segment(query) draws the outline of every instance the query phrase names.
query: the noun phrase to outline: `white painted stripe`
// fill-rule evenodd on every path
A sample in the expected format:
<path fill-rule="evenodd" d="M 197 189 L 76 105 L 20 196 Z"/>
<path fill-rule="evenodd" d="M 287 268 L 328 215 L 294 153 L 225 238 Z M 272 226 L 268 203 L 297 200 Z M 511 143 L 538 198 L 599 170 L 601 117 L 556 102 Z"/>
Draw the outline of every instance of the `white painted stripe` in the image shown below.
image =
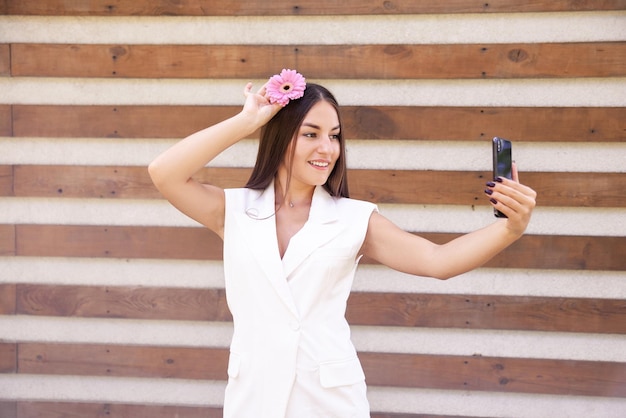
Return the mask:
<path fill-rule="evenodd" d="M 626 299 L 626 285 L 623 272 L 611 271 L 515 269 L 480 268 L 446 281 L 412 276 L 392 270 L 383 265 L 359 265 L 353 291 L 443 294 L 492 295 L 612 299 Z M 225 288 L 222 261 L 169 260 L 42 257 L 0 257 L 3 274 L 0 278 L 0 283 L 18 283 L 101 286 L 140 286 L 178 288 Z"/>
<path fill-rule="evenodd" d="M 24 198 L 0 197 L 0 223 L 11 224 L 101 225 L 132 226 L 165 226 L 200 227 L 200 224 L 184 215 L 167 202 L 160 199 L 144 200 L 120 199 L 49 198 L 29 197 Z M 431 205 L 401 205 L 379 204 L 380 212 L 400 227 L 408 231 L 465 233 L 487 226 L 495 221 L 492 210 L 489 206 Z M 571 208 L 537 207 L 533 213 L 533 217 L 526 234 L 562 235 L 626 236 L 626 208 L 595 208 L 587 207 Z M 484 185 L 477 183 L 477 193 L 481 196 Z"/>
<path fill-rule="evenodd" d="M 496 393 L 473 391 L 452 391 L 383 387 L 369 387 L 368 396 L 373 410 L 379 410 L 388 412 L 432 414 L 503 418 L 579 418 L 583 417 L 622 418 L 626 409 L 626 398 L 543 395 L 506 393 Z"/>
<path fill-rule="evenodd" d="M 0 137 L 0 164 L 47 165 L 101 165 L 146 166 L 156 157 L 180 139 L 73 138 Z M 348 166 L 352 169 L 442 170 L 491 170 L 491 157 L 490 138 L 481 141 L 370 140 L 348 139 L 347 144 Z M 626 143 L 580 142 L 514 142 L 514 156 L 523 177 L 523 172 L 626 172 Z M 209 164 L 214 167 L 253 167 L 259 142 L 254 139 L 243 140 L 226 150 Z"/>
<path fill-rule="evenodd" d="M 626 362 L 626 353 L 623 349 L 626 339 L 626 335 L 515 331 L 449 329 L 398 327 L 378 327 L 352 326 L 352 337 L 357 351 L 446 355 L 533 358 Z M 109 318 L 69 318 L 26 316 L 0 316 L 0 336 L 3 340 L 47 343 L 104 344 L 205 347 L 228 348 L 232 337 L 232 323 L 149 320 L 133 320 Z M 595 343 L 589 344 L 590 338 Z"/>
<path fill-rule="evenodd" d="M 196 406 L 223 405 L 225 382 L 200 380 L 131 378 L 82 376 L 60 376 L 17 374 L 1 374 L 0 379 L 0 398 L 16 401 L 48 401 L 89 402 L 179 405 Z"/>
<path fill-rule="evenodd" d="M 507 13 L 484 14 L 336 16 L 299 16 L 177 17 L 173 16 L 151 17 L 64 17 L 0 16 L 0 42 L 40 43 L 131 44 L 285 44 L 285 33 L 289 34 L 288 44 L 336 44 L 338 39 L 343 44 L 386 44 L 506 43 L 622 41 L 626 38 L 626 13 L 622 11 L 603 12 Z"/>
<path fill-rule="evenodd" d="M 510 79 L 462 80 L 308 80 L 323 84 L 332 91 L 342 105 L 489 106 L 626 106 L 626 97 L 623 93 L 626 86 L 626 78 L 573 78 L 569 79 Z M 54 104 L 99 105 L 243 105 L 243 87 L 248 80 L 214 79 L 155 79 L 55 78 L 1 77 L 0 82 L 0 104 Z M 260 86 L 265 80 L 256 80 L 255 85 Z"/>

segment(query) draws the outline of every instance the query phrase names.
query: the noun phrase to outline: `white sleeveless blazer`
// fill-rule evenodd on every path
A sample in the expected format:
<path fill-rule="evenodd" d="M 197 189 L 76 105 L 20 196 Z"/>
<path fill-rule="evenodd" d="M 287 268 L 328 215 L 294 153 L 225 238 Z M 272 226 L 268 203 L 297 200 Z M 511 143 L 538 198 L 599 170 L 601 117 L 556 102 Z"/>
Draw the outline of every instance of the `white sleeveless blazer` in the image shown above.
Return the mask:
<path fill-rule="evenodd" d="M 279 253 L 274 212 L 274 184 L 263 191 L 244 189 L 227 189 L 224 234 L 224 265 L 227 301 L 235 324 L 228 368 L 229 377 L 224 404 L 224 418 L 284 418 L 298 376 L 311 372 L 320 380 L 313 383 L 313 387 L 319 387 L 319 396 L 314 391 L 309 405 L 302 405 L 302 417 L 308 416 L 306 410 L 326 402 L 324 393 L 343 386 L 359 384 L 364 388 L 364 375 L 351 340 L 349 327 L 345 319 L 346 302 L 349 295 L 358 262 L 357 254 L 364 240 L 370 216 L 378 208 L 372 203 L 344 198 L 332 198 L 320 185 L 315 190 L 308 220 L 301 230 L 293 236 L 282 260 Z M 356 401 L 346 398 L 347 403 Z"/>

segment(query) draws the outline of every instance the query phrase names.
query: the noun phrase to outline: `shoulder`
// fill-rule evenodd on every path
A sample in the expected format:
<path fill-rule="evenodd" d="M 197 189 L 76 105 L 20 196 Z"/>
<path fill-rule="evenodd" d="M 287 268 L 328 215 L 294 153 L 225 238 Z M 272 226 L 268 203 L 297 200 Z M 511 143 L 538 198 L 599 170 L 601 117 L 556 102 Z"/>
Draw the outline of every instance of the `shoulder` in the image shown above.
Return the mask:
<path fill-rule="evenodd" d="M 376 204 L 366 201 L 348 198 L 336 198 L 336 207 L 341 218 L 348 221 L 368 221 L 372 214 L 373 213 L 378 213 L 378 208 Z"/>

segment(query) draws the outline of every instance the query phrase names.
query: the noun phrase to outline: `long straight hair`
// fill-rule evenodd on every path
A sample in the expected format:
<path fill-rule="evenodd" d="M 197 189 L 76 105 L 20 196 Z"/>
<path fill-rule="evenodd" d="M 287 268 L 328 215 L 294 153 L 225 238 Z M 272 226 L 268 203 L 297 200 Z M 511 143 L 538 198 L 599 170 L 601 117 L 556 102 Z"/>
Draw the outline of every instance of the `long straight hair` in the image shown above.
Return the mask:
<path fill-rule="evenodd" d="M 267 188 L 275 177 L 281 163 L 284 159 L 290 164 L 296 146 L 292 147 L 292 155 L 288 160 L 286 154 L 290 143 L 294 140 L 299 129 L 310 109 L 320 101 L 325 101 L 332 105 L 338 116 L 340 127 L 339 139 L 340 147 L 340 154 L 326 182 L 323 186 L 331 196 L 342 197 L 349 197 L 345 151 L 345 146 L 342 125 L 338 103 L 332 93 L 321 85 L 308 82 L 302 98 L 291 101 L 272 118 L 261 130 L 261 134 L 256 162 L 250 177 L 245 187 L 250 189 L 263 190 Z M 291 176 L 291 167 L 289 166 L 289 177 Z M 291 179 L 287 178 L 287 186 Z"/>

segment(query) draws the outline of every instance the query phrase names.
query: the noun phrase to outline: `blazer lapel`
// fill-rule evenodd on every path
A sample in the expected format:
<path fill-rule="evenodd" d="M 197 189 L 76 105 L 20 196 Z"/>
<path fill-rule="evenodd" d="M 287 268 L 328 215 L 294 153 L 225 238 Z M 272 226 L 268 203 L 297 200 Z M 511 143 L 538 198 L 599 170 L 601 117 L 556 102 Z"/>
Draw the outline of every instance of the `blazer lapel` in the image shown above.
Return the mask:
<path fill-rule="evenodd" d="M 318 248 L 335 238 L 341 231 L 341 226 L 338 220 L 335 199 L 321 186 L 317 186 L 314 193 L 308 220 L 300 231 L 291 238 L 289 245 L 282 261 L 284 272 L 286 278 L 307 258 Z"/>
<path fill-rule="evenodd" d="M 246 243 L 255 259 L 261 267 L 265 276 L 270 282 L 275 291 L 283 302 L 294 315 L 298 316 L 298 312 L 296 307 L 284 273 L 279 251 L 276 230 L 274 187 L 273 182 L 265 191 L 250 191 L 250 196 L 244 213 L 238 215 L 238 220 L 249 234 L 249 238 Z"/>

